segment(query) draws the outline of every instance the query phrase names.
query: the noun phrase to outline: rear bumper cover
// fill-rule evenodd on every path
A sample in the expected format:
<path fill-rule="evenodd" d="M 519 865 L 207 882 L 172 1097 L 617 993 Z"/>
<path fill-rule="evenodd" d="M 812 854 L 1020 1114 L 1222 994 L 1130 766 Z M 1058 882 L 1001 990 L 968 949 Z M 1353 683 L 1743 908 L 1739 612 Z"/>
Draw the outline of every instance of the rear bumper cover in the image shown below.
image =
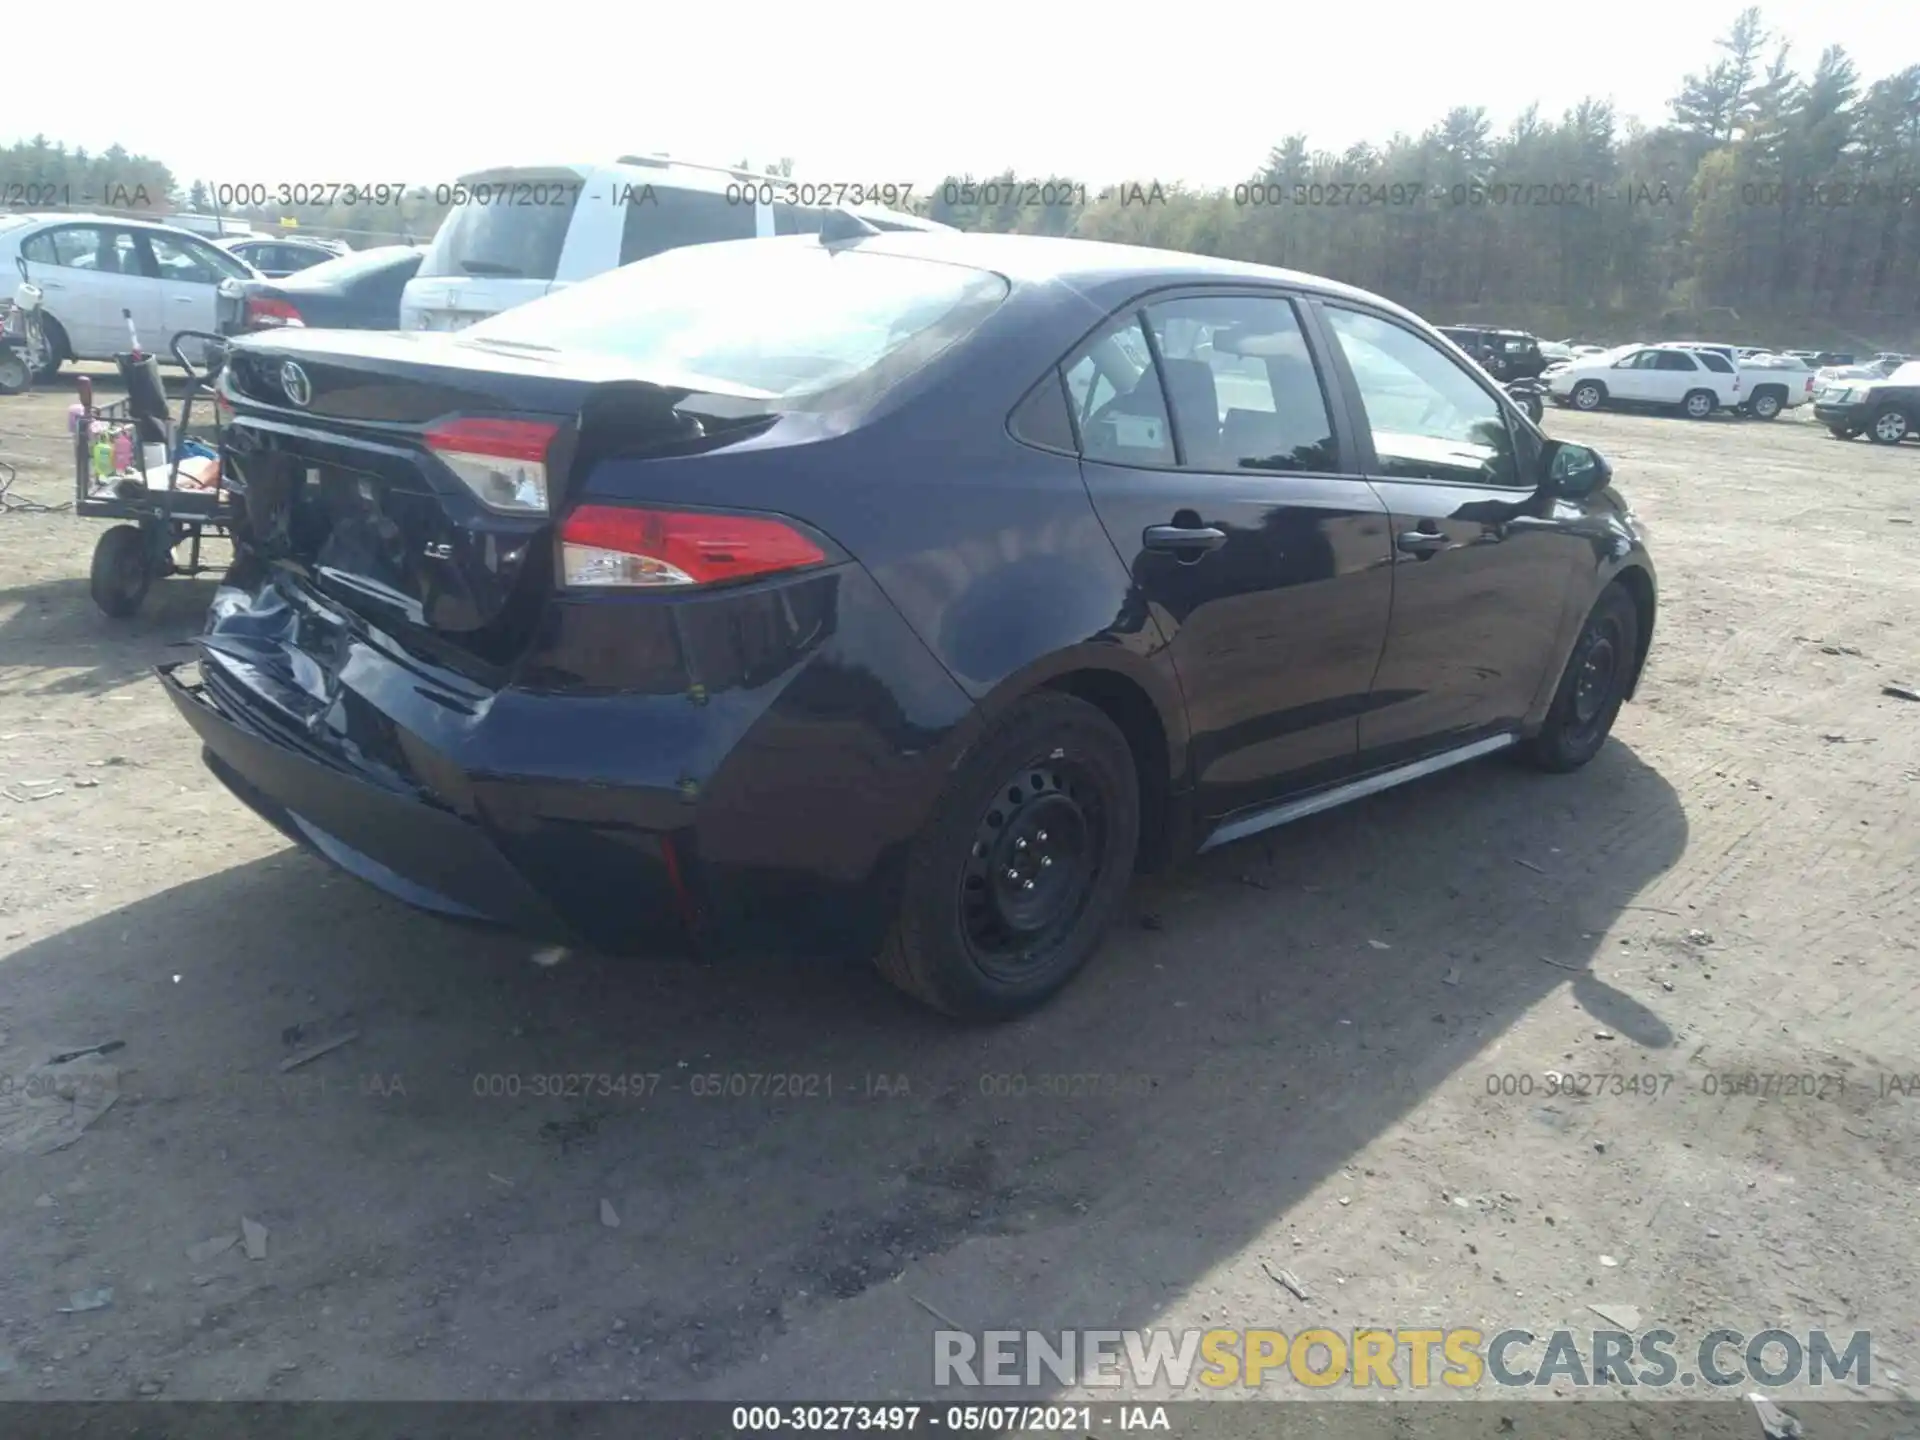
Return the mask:
<path fill-rule="evenodd" d="M 160 668 L 161 685 L 202 743 L 209 768 L 238 798 L 297 842 L 397 899 L 424 909 L 614 953 L 717 954 L 755 948 L 795 954 L 875 954 L 894 915 L 908 846 L 934 804 L 974 707 L 858 567 L 844 567 L 783 588 L 748 588 L 666 610 L 650 599 L 556 603 L 526 669 L 538 683 L 490 690 L 411 657 L 389 638 L 369 631 L 324 645 L 314 603 L 265 586 L 216 612 L 197 659 Z"/>
<path fill-rule="evenodd" d="M 537 893 L 476 824 L 417 799 L 407 798 L 298 750 L 220 709 L 204 684 L 189 683 L 180 671 L 199 662 L 188 661 L 160 667 L 157 673 L 168 696 L 202 742 L 207 766 L 240 800 L 287 835 L 352 874 L 410 904 L 456 918 L 484 920 L 551 937 L 577 939 L 570 925 Z"/>

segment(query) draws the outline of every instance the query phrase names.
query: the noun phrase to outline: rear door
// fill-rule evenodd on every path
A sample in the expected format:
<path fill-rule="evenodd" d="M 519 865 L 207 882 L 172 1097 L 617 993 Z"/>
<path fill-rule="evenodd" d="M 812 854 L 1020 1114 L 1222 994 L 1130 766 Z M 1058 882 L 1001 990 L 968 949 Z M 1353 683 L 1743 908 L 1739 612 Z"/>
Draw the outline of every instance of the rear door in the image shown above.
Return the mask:
<path fill-rule="evenodd" d="M 1514 729 L 1527 712 L 1551 658 L 1565 601 L 1587 544 L 1538 486 L 1542 458 L 1536 433 L 1517 419 L 1489 382 L 1399 319 L 1342 303 L 1314 302 L 1337 346 L 1336 366 L 1354 397 L 1361 468 L 1387 503 L 1393 534 L 1393 597 L 1390 629 L 1358 738 L 1365 768 L 1385 767 Z"/>
<path fill-rule="evenodd" d="M 1353 463 L 1351 441 L 1323 383 L 1322 358 L 1295 300 L 1285 294 L 1207 291 L 1167 296 L 1114 317 L 1062 367 L 1083 456 L 1082 473 L 1103 525 L 1168 640 L 1188 707 L 1198 804 L 1206 817 L 1221 817 L 1348 774 L 1354 765 L 1359 719 L 1385 639 L 1391 597 L 1391 552 L 1384 504 Z"/>
<path fill-rule="evenodd" d="M 31 266 L 38 267 L 34 277 L 45 293 L 45 310 L 60 324 L 78 358 L 105 359 L 130 344 L 123 311 L 130 311 L 145 345 L 154 345 L 163 313 L 160 282 L 148 271 L 149 263 L 128 227 L 90 223 L 52 227 L 31 238 L 23 248 Z"/>
<path fill-rule="evenodd" d="M 1650 392 L 1646 398 L 1658 403 L 1678 405 L 1692 389 L 1705 388 L 1719 395 L 1722 387 L 1712 383 L 1707 375 L 1703 374 L 1704 367 L 1696 356 L 1677 350 L 1655 351 L 1652 367 L 1647 373 L 1650 381 Z"/>

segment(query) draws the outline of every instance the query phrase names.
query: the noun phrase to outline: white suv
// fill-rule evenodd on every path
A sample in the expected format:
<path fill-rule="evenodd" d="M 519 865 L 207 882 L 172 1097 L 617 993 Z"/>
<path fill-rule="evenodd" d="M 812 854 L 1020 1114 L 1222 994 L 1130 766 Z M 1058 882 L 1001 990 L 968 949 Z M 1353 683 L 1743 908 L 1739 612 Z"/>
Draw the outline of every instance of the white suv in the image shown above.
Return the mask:
<path fill-rule="evenodd" d="M 743 170 L 699 165 L 657 157 L 625 156 L 617 164 L 498 168 L 469 175 L 437 190 L 454 204 L 402 296 L 401 329 L 455 330 L 581 280 L 670 249 L 700 243 L 798 233 L 819 233 L 827 204 L 786 204 L 784 198 L 837 200 L 848 187 L 818 186 Z M 837 205 L 883 230 L 940 230 L 951 228 L 894 210 L 863 204 Z"/>
<path fill-rule="evenodd" d="M 260 278 L 253 266 L 202 238 L 179 228 L 109 216 L 74 213 L 40 213 L 0 216 L 0 275 L 15 276 L 17 256 L 26 258 L 31 280 L 45 295 L 42 314 L 51 354 L 36 379 L 49 382 L 65 360 L 106 360 L 130 347 L 126 316 L 130 312 L 143 349 L 170 361 L 172 339 L 182 330 L 217 332 L 219 283 Z"/>
<path fill-rule="evenodd" d="M 1732 362 L 1718 353 L 1665 345 L 1629 345 L 1553 368 L 1544 377 L 1554 402 L 1589 412 L 1606 406 L 1652 406 L 1677 408 L 1690 418 L 1703 419 L 1720 409 L 1737 409 L 1742 402 L 1742 379 Z"/>

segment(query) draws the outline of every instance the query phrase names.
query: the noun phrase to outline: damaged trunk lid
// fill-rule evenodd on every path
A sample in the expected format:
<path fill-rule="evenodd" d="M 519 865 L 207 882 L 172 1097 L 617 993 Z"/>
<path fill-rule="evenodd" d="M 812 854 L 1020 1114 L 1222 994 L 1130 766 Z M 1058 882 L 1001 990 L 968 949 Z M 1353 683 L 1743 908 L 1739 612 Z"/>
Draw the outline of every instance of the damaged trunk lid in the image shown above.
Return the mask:
<path fill-rule="evenodd" d="M 582 426 L 590 421 L 596 447 L 667 449 L 705 434 L 701 423 L 674 410 L 692 388 L 637 380 L 604 360 L 405 332 L 292 332 L 245 341 L 234 348 L 220 385 L 231 412 L 226 431 L 224 472 L 243 501 L 239 567 L 350 623 L 356 619 L 469 674 L 494 675 L 524 651 L 554 582 L 553 518 L 564 509 L 568 477 L 581 459 Z"/>

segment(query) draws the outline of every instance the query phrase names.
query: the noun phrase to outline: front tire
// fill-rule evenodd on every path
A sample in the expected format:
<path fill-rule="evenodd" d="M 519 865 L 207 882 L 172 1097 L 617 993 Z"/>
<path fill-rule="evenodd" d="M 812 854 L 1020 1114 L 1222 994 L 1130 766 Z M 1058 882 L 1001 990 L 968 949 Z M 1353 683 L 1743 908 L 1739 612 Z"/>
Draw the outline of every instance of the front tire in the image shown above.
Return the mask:
<path fill-rule="evenodd" d="M 1597 382 L 1585 381 L 1573 387 L 1570 398 L 1574 408 L 1583 411 L 1593 411 L 1599 409 L 1605 398 L 1605 392 Z"/>
<path fill-rule="evenodd" d="M 1867 433 L 1873 443 L 1885 445 L 1897 445 L 1914 433 L 1914 422 L 1908 412 L 1898 406 L 1887 406 L 1876 413 L 1868 426 Z"/>
<path fill-rule="evenodd" d="M 1125 895 L 1139 843 L 1139 781 L 1126 737 L 1100 709 L 1067 694 L 1043 691 L 1020 701 L 980 739 L 954 772 L 927 825 L 913 843 L 899 916 L 876 962 L 884 978 L 916 999 L 958 1019 L 1003 1020 L 1032 1011 L 1056 994 L 1091 957 Z"/>
<path fill-rule="evenodd" d="M 1567 773 L 1586 764 L 1603 746 L 1625 697 L 1625 686 L 1639 655 L 1638 611 L 1632 596 L 1617 581 L 1602 592 L 1576 641 L 1541 731 L 1521 745 L 1521 757 L 1536 768 L 1555 773 Z"/>

